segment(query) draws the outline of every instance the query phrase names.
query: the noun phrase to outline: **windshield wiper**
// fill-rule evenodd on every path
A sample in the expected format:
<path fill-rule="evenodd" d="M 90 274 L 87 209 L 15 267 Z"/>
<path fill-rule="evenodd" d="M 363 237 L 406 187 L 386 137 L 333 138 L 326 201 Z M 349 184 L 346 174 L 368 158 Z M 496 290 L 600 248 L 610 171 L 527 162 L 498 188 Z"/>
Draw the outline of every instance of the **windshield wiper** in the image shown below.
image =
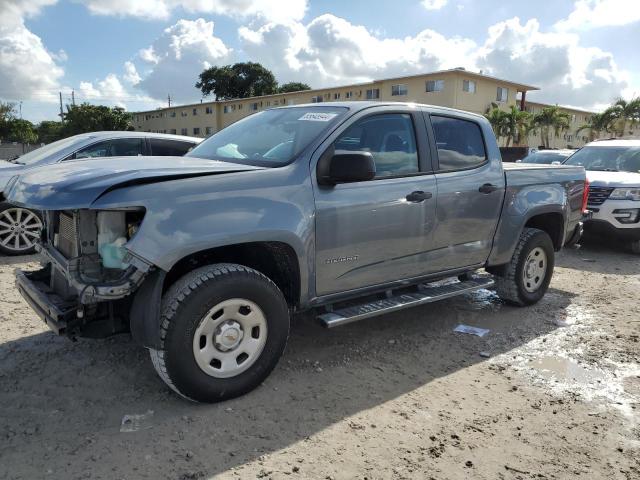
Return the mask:
<path fill-rule="evenodd" d="M 610 168 L 603 168 L 599 169 L 591 169 L 592 171 L 596 171 L 613 172 L 619 172 L 619 170 Z"/>

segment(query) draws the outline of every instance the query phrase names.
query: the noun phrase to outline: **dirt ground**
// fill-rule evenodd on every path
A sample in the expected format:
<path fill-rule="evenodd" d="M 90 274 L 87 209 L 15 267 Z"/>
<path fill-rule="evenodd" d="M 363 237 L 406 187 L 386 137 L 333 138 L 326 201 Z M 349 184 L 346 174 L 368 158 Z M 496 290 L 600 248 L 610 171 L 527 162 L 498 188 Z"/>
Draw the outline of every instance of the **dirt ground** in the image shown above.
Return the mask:
<path fill-rule="evenodd" d="M 311 318 L 296 319 L 284 359 L 261 388 L 242 398 L 215 405 L 195 405 L 177 398 L 155 375 L 146 352 L 132 344 L 128 336 L 74 342 L 53 336 L 20 298 L 13 285 L 13 269 L 36 266 L 34 257 L 0 258 L 0 479 L 198 479 L 202 478 L 345 479 L 522 479 L 539 478 L 640 479 L 640 257 L 602 245 L 588 245 L 560 254 L 550 291 L 538 305 L 524 309 L 504 306 L 490 290 L 330 330 L 321 329 Z M 460 323 L 491 329 L 483 338 L 452 331 Z M 122 425 L 124 415 L 140 415 Z"/>

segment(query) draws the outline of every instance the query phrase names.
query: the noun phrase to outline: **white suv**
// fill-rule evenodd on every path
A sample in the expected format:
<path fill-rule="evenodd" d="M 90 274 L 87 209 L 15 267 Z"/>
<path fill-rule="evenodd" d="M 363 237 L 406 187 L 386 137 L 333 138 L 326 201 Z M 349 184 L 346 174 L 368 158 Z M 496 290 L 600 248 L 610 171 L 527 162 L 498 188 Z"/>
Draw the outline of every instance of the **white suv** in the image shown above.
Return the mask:
<path fill-rule="evenodd" d="M 590 183 L 588 201 L 588 209 L 593 212 L 592 218 L 585 222 L 585 231 L 593 231 L 614 236 L 628 242 L 634 253 L 640 253 L 640 140 L 610 140 L 596 141 L 588 144 L 566 160 L 565 164 L 583 166 L 587 172 L 587 177 Z"/>

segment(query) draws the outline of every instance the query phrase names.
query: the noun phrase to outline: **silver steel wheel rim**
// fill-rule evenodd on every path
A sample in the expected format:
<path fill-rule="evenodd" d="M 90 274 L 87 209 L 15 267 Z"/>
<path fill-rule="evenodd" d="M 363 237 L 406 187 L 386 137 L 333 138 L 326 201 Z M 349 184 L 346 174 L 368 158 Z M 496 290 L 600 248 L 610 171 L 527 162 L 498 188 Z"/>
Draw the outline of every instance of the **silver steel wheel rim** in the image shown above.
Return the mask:
<path fill-rule="evenodd" d="M 251 367 L 259 357 L 265 347 L 267 336 L 267 322 L 264 314 L 257 304 L 248 300 L 236 298 L 227 300 L 218 304 L 209 310 L 200 321 L 194 333 L 193 340 L 193 352 L 197 365 L 208 375 L 218 378 L 227 378 L 236 376 Z"/>
<path fill-rule="evenodd" d="M 16 207 L 6 209 L 0 213 L 0 245 L 5 248 L 17 252 L 26 251 L 32 248 L 39 238 L 42 227 L 42 223 L 36 214 L 26 209 Z"/>
<path fill-rule="evenodd" d="M 548 261 L 545 251 L 540 247 L 536 247 L 529 253 L 525 261 L 523 269 L 523 282 L 524 288 L 527 292 L 532 293 L 536 292 L 540 288 L 546 277 Z"/>

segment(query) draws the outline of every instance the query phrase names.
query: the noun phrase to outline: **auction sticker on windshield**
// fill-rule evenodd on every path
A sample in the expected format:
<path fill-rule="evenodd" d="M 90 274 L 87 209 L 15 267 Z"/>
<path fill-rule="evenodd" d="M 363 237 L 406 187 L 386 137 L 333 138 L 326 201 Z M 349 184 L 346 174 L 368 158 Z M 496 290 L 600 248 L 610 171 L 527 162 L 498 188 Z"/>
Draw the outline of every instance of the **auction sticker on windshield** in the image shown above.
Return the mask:
<path fill-rule="evenodd" d="M 335 113 L 331 113 L 311 112 L 307 112 L 297 120 L 327 122 L 334 118 L 339 114 Z"/>

